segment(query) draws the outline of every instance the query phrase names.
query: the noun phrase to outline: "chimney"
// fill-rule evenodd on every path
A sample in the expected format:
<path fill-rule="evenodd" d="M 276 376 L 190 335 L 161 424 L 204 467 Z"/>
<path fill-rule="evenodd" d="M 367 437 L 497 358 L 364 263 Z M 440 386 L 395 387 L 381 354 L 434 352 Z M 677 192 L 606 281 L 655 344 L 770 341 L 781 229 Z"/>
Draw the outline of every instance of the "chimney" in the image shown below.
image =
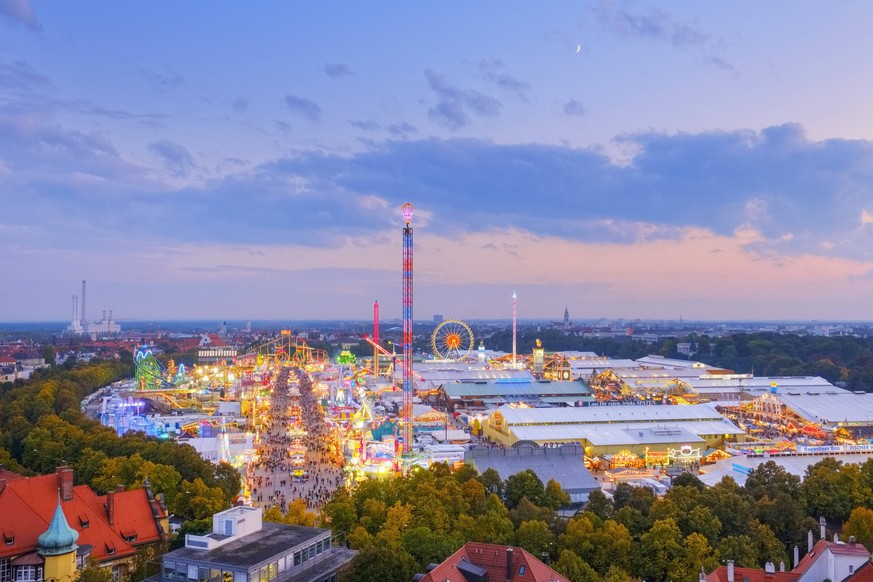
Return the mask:
<path fill-rule="evenodd" d="M 701 570 L 699 574 L 699 582 L 705 582 L 706 578 L 706 574 L 704 571 L 703 567 L 701 567 Z"/>
<path fill-rule="evenodd" d="M 70 501 L 73 497 L 73 484 L 74 470 L 65 465 L 62 465 L 56 469 L 56 473 L 58 481 L 58 486 L 60 490 L 61 499 L 64 501 Z"/>
<path fill-rule="evenodd" d="M 825 539 L 826 537 L 826 527 L 827 523 L 825 518 L 822 515 L 819 520 L 820 530 L 820 539 Z"/>
<path fill-rule="evenodd" d="M 779 572 L 785 573 L 785 564 L 784 560 L 782 561 L 780 561 Z"/>
<path fill-rule="evenodd" d="M 814 543 L 813 542 L 813 535 L 812 530 L 808 530 L 807 543 L 808 541 L 808 553 L 811 553 L 813 548 Z"/>
<path fill-rule="evenodd" d="M 794 546 L 793 557 L 793 567 L 795 568 L 798 566 L 799 562 L 799 548 L 796 543 Z"/>
<path fill-rule="evenodd" d="M 856 543 L 856 539 L 854 536 L 850 536 L 849 539 L 849 545 L 855 545 Z M 1 488 L 0 490 L 2 490 Z"/>
<path fill-rule="evenodd" d="M 114 525 L 115 505 L 115 499 L 114 501 L 115 492 L 108 492 L 106 496 L 107 499 L 106 504 L 107 515 L 107 519 L 110 525 Z"/>
<path fill-rule="evenodd" d="M 117 484 L 116 487 L 115 492 L 118 493 L 124 492 L 126 488 L 125 489 L 125 485 L 121 484 Z"/>
<path fill-rule="evenodd" d="M 839 537 L 838 533 L 834 533 L 833 539 L 834 543 L 839 543 Z"/>
<path fill-rule="evenodd" d="M 764 570 L 766 575 L 771 575 L 775 574 L 775 566 L 773 562 L 767 561 L 764 566 Z"/>
<path fill-rule="evenodd" d="M 81 322 L 83 326 L 86 321 L 86 313 L 85 309 L 86 305 L 86 282 L 84 279 L 82 282 L 82 287 L 81 310 Z"/>
<path fill-rule="evenodd" d="M 514 551 L 512 547 L 508 547 L 506 551 L 506 581 L 511 582 L 513 575 L 513 571 L 514 565 L 513 561 L 514 555 Z"/>
<path fill-rule="evenodd" d="M 727 560 L 727 582 L 734 582 L 734 561 L 732 560 Z"/>

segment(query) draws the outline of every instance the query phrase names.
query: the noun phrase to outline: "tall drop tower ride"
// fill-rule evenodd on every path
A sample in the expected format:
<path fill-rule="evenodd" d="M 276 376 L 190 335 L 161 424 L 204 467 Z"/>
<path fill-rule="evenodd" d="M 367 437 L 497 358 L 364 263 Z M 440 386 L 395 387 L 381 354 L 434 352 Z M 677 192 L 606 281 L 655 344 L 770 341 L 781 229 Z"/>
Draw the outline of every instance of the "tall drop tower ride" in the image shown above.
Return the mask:
<path fill-rule="evenodd" d="M 413 205 L 407 202 L 402 205 L 402 213 L 405 223 L 403 231 L 403 307 L 402 311 L 403 349 L 403 422 L 403 453 L 408 454 L 412 452 L 413 437 L 412 411 L 413 407 L 413 316 L 413 230 L 410 223 L 413 212 Z"/>

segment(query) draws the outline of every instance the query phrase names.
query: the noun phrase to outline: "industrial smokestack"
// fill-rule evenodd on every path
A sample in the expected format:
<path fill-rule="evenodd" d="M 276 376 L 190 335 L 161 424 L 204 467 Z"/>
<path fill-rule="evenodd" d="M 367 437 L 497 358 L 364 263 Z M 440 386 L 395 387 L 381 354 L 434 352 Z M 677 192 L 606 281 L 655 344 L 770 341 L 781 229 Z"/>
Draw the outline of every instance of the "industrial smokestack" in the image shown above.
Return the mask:
<path fill-rule="evenodd" d="M 106 321 L 106 310 L 103 310 L 102 313 L 102 317 L 101 321 Z"/>
<path fill-rule="evenodd" d="M 80 320 L 83 325 L 85 325 L 86 319 L 86 282 L 84 279 L 82 282 L 82 292 L 81 309 L 81 313 Z"/>
<path fill-rule="evenodd" d="M 113 310 L 110 309 L 109 312 L 109 321 L 111 322 L 113 319 Z"/>
<path fill-rule="evenodd" d="M 73 305 L 72 324 L 75 325 L 78 321 L 78 298 L 77 294 L 72 296 L 73 301 Z"/>

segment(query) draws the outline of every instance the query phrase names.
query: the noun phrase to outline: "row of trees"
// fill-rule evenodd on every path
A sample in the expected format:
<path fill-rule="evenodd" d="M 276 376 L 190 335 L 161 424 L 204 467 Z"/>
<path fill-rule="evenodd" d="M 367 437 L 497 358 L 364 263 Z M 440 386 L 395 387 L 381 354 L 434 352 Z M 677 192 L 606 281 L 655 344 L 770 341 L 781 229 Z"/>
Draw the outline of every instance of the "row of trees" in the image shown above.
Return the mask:
<path fill-rule="evenodd" d="M 98 492 L 110 491 L 120 484 L 130 488 L 140 487 L 147 477 L 154 492 L 163 495 L 170 511 L 190 522 L 187 528 L 197 530 L 208 526 L 207 520 L 213 513 L 229 506 L 230 500 L 240 491 L 240 475 L 234 468 L 226 464 L 215 465 L 205 460 L 190 446 L 147 437 L 139 432 L 118 436 L 114 430 L 86 417 L 80 410 L 81 401 L 99 388 L 133 374 L 129 358 L 118 361 L 97 361 L 68 370 L 64 368 L 39 369 L 28 381 L 0 384 L 0 461 L 14 471 L 27 475 L 53 472 L 60 465 L 67 464 L 75 470 L 75 483 L 88 485 Z"/>
<path fill-rule="evenodd" d="M 367 480 L 352 491 L 340 490 L 317 517 L 302 506 L 293 508 L 284 516 L 274 509 L 266 518 L 277 521 L 330 527 L 360 553 L 345 576 L 347 581 L 370 579 L 408 581 L 415 572 L 424 572 L 428 564 L 442 561 L 469 540 L 522 547 L 545 560 L 573 581 L 694 580 L 701 569 L 709 572 L 726 559 L 733 559 L 738 566 L 761 567 L 767 561 L 788 563 L 795 543 L 805 552 L 807 530 L 818 531 L 818 518 L 825 515 L 833 529 L 855 537 L 869 547 L 873 547 L 873 459 L 861 465 L 844 465 L 830 458 L 810 467 L 803 481 L 771 461 L 754 470 L 743 487 L 729 477 L 709 488 L 692 475 L 679 476 L 666 496 L 658 498 L 648 489 L 619 484 L 610 500 L 600 491 L 593 492 L 583 512 L 568 520 L 558 516 L 557 508 L 567 506 L 570 497 L 553 480 L 544 485 L 532 471 L 524 471 L 503 481 L 492 468 L 481 474 L 468 465 L 453 473 L 443 464 L 391 480 Z"/>

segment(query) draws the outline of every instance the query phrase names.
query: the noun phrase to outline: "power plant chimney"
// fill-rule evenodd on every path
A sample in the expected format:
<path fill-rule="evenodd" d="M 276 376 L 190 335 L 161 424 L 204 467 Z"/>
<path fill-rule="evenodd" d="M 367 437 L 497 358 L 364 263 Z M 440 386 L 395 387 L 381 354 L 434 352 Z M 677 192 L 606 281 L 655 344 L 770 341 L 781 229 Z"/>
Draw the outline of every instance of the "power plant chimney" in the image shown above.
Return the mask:
<path fill-rule="evenodd" d="M 84 279 L 82 282 L 82 291 L 81 310 L 81 314 L 80 321 L 84 327 L 86 320 L 86 282 Z"/>
<path fill-rule="evenodd" d="M 78 323 L 78 298 L 77 294 L 72 296 L 73 302 L 73 309 L 72 324 L 74 325 Z"/>

